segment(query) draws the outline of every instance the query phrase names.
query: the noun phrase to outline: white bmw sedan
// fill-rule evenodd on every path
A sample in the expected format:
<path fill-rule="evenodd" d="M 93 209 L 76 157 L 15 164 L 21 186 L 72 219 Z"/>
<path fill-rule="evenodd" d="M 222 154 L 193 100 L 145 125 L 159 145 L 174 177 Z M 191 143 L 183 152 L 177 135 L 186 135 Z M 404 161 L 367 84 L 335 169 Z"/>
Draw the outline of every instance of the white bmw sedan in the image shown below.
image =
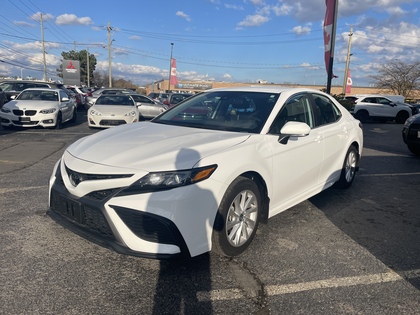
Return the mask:
<path fill-rule="evenodd" d="M 93 106 L 88 109 L 87 119 L 89 128 L 107 128 L 120 125 L 127 124 L 139 121 L 139 111 L 133 99 L 130 95 L 120 94 L 103 94 L 97 98 Z"/>
<path fill-rule="evenodd" d="M 14 126 L 19 127 L 31 127 L 40 126 L 46 128 L 61 128 L 63 122 L 75 122 L 77 118 L 77 108 L 75 103 L 70 100 L 68 95 L 62 89 L 38 88 L 24 89 L 15 99 L 8 102 L 0 109 L 0 117 L 1 125 L 5 128 L 9 128 Z"/>
<path fill-rule="evenodd" d="M 154 258 L 167 258 L 179 255 L 193 257 L 212 250 L 222 255 L 233 256 L 240 254 L 249 246 L 256 233 L 259 223 L 266 223 L 269 218 L 334 185 L 344 188 L 351 186 L 358 168 L 363 146 L 363 135 L 360 123 L 332 97 L 319 91 L 263 86 L 208 90 L 189 99 L 152 120 L 106 130 L 82 139 L 69 146 L 54 168 L 50 181 L 49 215 L 68 228 L 81 235 L 121 253 Z"/>

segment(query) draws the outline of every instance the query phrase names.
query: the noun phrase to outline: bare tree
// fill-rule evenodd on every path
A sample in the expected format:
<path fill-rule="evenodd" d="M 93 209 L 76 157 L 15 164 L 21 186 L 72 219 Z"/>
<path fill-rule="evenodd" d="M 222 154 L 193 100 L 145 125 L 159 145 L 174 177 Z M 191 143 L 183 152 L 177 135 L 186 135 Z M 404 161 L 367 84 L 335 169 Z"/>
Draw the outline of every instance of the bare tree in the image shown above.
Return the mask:
<path fill-rule="evenodd" d="M 398 95 L 402 95 L 406 98 L 414 97 L 413 93 L 420 88 L 420 62 L 409 63 L 405 63 L 400 60 L 391 60 L 388 64 L 384 64 L 382 68 L 378 70 L 378 75 L 371 76 L 374 81 L 377 88 L 388 90 L 393 93 Z"/>

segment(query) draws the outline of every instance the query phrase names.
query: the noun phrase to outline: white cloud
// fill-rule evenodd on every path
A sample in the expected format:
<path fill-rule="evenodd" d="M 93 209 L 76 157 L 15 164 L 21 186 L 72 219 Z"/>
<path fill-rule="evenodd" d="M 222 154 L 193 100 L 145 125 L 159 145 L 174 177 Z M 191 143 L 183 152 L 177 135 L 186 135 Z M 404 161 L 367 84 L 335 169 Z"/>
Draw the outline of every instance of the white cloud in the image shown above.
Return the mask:
<path fill-rule="evenodd" d="M 28 27 L 32 28 L 37 27 L 39 26 L 32 23 L 30 23 L 23 21 L 13 21 L 13 24 L 17 26 L 24 27 Z"/>
<path fill-rule="evenodd" d="M 191 21 L 191 20 L 190 16 L 185 13 L 182 11 L 177 11 L 175 15 L 185 19 L 187 21 Z"/>
<path fill-rule="evenodd" d="M 276 16 L 285 16 L 291 14 L 293 7 L 289 5 L 285 4 L 281 4 L 283 5 L 277 5 L 272 8 L 273 11 Z"/>
<path fill-rule="evenodd" d="M 57 17 L 56 22 L 57 25 L 89 25 L 93 24 L 92 19 L 88 17 L 84 17 L 78 18 L 76 15 L 72 14 L 64 14 Z"/>
<path fill-rule="evenodd" d="M 238 10 L 244 10 L 244 7 L 243 6 L 228 4 L 224 4 L 225 8 L 229 9 Z"/>
<path fill-rule="evenodd" d="M 50 20 L 54 19 L 54 16 L 50 14 L 45 14 L 41 12 L 38 12 L 34 14 L 29 18 L 35 21 L 40 21 L 41 16 L 42 14 L 42 18 L 45 22 L 46 20 Z"/>
<path fill-rule="evenodd" d="M 141 37 L 137 35 L 132 35 L 134 36 L 130 36 L 129 39 L 134 40 L 141 40 Z"/>
<path fill-rule="evenodd" d="M 295 33 L 297 35 L 305 35 L 310 34 L 311 30 L 311 28 L 307 26 L 297 26 L 292 29 L 293 33 Z"/>
<path fill-rule="evenodd" d="M 256 15 L 249 16 L 251 15 L 246 16 L 245 20 L 244 20 L 239 23 L 238 22 L 238 27 L 252 27 L 259 26 L 269 21 L 269 17 L 257 14 Z"/>

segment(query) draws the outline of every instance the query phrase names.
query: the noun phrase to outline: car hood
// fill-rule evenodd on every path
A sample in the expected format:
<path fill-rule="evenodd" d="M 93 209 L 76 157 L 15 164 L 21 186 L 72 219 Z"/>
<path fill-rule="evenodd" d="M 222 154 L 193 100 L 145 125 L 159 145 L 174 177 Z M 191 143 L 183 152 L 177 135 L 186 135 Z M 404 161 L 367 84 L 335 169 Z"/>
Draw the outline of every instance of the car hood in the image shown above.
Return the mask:
<path fill-rule="evenodd" d="M 67 149 L 68 153 L 77 158 L 92 163 L 134 170 L 156 171 L 192 168 L 201 159 L 217 152 L 236 145 L 246 140 L 251 135 L 240 133 L 219 131 L 166 125 L 150 122 L 138 122 L 140 123 L 129 124 L 101 131 L 77 141 Z"/>
<path fill-rule="evenodd" d="M 32 100 L 13 100 L 6 103 L 5 102 L 4 106 L 10 109 L 40 109 L 50 108 L 55 107 L 58 105 L 58 101 L 52 101 Z"/>
<path fill-rule="evenodd" d="M 128 106 L 120 105 L 115 105 L 117 106 L 109 105 L 94 105 L 94 106 L 90 108 L 96 110 L 102 114 L 107 115 L 123 115 L 128 112 L 135 110 L 136 110 L 136 106 L 132 105 L 126 105 Z"/>

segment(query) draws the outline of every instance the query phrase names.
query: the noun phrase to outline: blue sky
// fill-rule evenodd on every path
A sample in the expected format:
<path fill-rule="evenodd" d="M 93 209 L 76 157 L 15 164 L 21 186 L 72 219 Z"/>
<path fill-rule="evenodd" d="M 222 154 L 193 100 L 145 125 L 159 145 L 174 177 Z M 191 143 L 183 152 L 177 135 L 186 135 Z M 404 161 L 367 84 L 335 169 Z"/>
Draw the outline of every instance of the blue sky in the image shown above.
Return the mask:
<path fill-rule="evenodd" d="M 57 79 L 55 70 L 61 64 L 61 51 L 88 49 L 98 59 L 97 70 L 108 73 L 107 24 L 111 24 L 112 52 L 112 73 L 115 78 L 123 78 L 141 85 L 168 78 L 171 43 L 173 56 L 177 61 L 177 72 L 178 80 L 245 82 L 252 83 L 262 80 L 275 83 L 326 84 L 327 78 L 324 63 L 323 33 L 322 26 L 325 13 L 325 0 L 171 0 L 149 1 L 84 1 L 74 0 L 70 2 L 44 0 L 2 0 L 0 15 L 0 70 L 0 76 L 19 75 L 43 78 L 43 68 L 41 40 L 40 12 L 44 20 L 44 33 L 48 78 Z M 334 74 L 339 77 L 333 80 L 333 85 L 342 85 L 347 54 L 350 26 L 353 30 L 350 66 L 354 86 L 368 86 L 372 84 L 371 75 L 377 74 L 378 68 L 389 60 L 399 59 L 405 62 L 420 61 L 420 0 L 339 0 L 334 66 Z"/>

